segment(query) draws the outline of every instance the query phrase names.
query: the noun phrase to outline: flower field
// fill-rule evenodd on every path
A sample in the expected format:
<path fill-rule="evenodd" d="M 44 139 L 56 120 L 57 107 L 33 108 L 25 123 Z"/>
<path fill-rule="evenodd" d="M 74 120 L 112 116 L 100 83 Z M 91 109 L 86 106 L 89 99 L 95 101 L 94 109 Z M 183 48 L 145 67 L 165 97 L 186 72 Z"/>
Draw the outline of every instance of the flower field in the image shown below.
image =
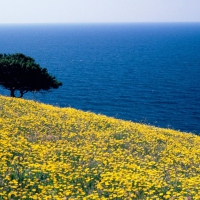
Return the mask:
<path fill-rule="evenodd" d="M 57 200 L 78 199 L 88 200 L 93 199 L 136 199 L 153 200 L 168 199 L 173 200 L 200 199 L 200 137 L 194 134 L 184 133 L 168 129 L 163 129 L 154 127 L 107 117 L 103 115 L 97 115 L 93 113 L 80 111 L 70 108 L 59 108 L 26 100 L 0 96 L 0 199 L 4 200 L 9 199 L 35 199 L 42 200 L 53 199 Z"/>

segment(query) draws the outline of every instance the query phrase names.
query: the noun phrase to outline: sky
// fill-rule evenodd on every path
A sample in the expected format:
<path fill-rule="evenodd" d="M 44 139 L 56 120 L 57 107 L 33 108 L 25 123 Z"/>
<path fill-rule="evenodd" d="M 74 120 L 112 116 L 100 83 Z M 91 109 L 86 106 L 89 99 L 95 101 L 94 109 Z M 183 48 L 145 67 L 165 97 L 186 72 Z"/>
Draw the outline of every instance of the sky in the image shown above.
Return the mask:
<path fill-rule="evenodd" d="M 70 23 L 92 23 L 133 22 L 200 22 L 200 0 L 0 0 L 0 23 Z"/>

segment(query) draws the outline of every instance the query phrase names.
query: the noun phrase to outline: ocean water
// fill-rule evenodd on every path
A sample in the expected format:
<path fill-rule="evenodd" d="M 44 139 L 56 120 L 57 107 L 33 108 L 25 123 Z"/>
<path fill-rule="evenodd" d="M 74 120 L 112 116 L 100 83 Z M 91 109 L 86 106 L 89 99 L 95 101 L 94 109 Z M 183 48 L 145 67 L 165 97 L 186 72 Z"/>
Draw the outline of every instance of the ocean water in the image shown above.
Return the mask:
<path fill-rule="evenodd" d="M 43 67 L 47 68 L 50 74 L 55 75 L 58 80 L 62 81 L 63 86 L 56 90 L 44 94 L 30 93 L 26 94 L 24 98 L 46 103 L 62 107 L 71 107 L 83 110 L 107 115 L 112 117 L 144 123 L 166 128 L 167 127 L 187 132 L 200 133 L 200 24 L 196 23 L 187 24 L 161 24 L 157 23 L 153 24 L 92 24 L 28 25 L 0 25 L 0 53 L 15 53 L 20 52 L 32 57 Z M 0 88 L 0 94 L 9 95 L 9 92 Z"/>

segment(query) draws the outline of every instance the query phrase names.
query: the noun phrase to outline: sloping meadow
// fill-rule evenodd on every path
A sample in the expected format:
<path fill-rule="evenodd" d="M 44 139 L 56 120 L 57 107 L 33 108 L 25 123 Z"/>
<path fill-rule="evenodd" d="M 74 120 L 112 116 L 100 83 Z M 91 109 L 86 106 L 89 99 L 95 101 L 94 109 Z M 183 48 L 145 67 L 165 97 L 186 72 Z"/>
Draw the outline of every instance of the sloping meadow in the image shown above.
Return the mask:
<path fill-rule="evenodd" d="M 193 134 L 183 133 L 168 129 L 163 129 L 131 122 L 109 118 L 105 116 L 77 110 L 70 108 L 60 108 L 25 100 L 0 96 L 0 199 L 172 199 L 200 199 L 200 137 Z"/>

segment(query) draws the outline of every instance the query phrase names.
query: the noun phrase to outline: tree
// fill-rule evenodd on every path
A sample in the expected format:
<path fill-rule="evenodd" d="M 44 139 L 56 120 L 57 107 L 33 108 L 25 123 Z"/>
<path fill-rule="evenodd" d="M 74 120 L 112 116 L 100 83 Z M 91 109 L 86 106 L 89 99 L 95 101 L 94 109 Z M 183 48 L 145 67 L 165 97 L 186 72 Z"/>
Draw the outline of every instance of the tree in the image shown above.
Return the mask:
<path fill-rule="evenodd" d="M 48 72 L 46 68 L 41 68 L 39 64 L 36 64 L 34 59 L 28 56 L 26 56 L 20 53 L 15 53 L 17 54 L 0 54 L 0 85 L 4 88 L 11 91 L 10 92 L 11 97 L 16 97 L 15 94 L 16 91 L 19 91 L 20 95 L 20 99 L 25 93 L 30 92 L 38 92 L 42 90 L 48 91 L 53 88 L 56 89 L 60 86 L 62 85 L 62 83 L 56 80 L 55 76 L 51 76 Z"/>

